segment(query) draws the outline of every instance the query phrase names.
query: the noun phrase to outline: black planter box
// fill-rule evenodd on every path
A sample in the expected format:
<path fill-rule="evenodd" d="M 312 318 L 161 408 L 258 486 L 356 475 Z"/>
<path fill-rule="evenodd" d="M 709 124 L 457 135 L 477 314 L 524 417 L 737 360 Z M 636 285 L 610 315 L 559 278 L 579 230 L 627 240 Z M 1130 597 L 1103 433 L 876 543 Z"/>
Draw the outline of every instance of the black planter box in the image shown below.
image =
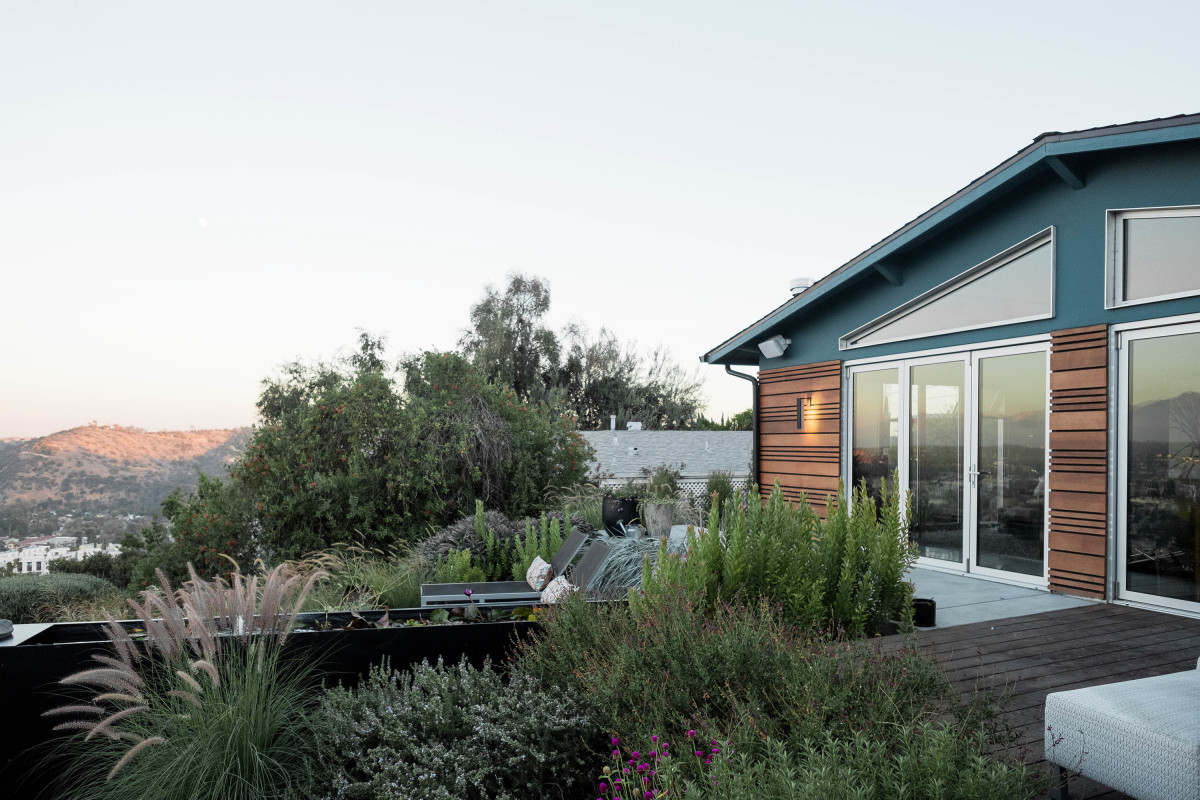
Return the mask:
<path fill-rule="evenodd" d="M 34 774 L 55 774 L 50 740 L 61 735 L 51 729 L 60 719 L 42 717 L 44 712 L 69 700 L 58 680 L 93 664 L 92 654 L 110 653 L 102 622 L 81 623 L 57 623 L 20 644 L 0 647 L 0 689 L 3 693 L 3 719 L 0 723 L 0 798 L 32 797 L 45 788 Z M 354 685 L 373 667 L 387 658 L 393 668 L 404 669 L 426 660 L 434 664 L 440 658 L 450 665 L 465 657 L 474 666 L 481 666 L 485 659 L 497 664 L 506 661 L 518 639 L 526 638 L 539 626 L 531 621 L 501 621 L 435 625 L 403 626 L 405 619 L 426 619 L 433 609 L 392 609 L 389 614 L 392 625 L 386 628 L 338 629 L 352 621 L 351 612 L 299 614 L 300 622 L 329 623 L 335 630 L 298 630 L 288 637 L 285 650 L 288 656 L 319 662 L 326 684 Z M 379 620 L 383 611 L 360 612 L 370 621 Z"/>

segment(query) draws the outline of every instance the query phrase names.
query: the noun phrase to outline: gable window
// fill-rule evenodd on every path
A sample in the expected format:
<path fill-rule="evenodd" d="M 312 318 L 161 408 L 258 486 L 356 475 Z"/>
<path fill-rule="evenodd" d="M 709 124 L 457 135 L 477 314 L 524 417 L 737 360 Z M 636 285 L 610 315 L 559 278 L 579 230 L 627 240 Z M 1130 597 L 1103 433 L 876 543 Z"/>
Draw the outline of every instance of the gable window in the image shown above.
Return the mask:
<path fill-rule="evenodd" d="M 1200 294 L 1200 207 L 1177 207 L 1108 211 L 1107 244 L 1107 307 L 1113 307 Z"/>
<path fill-rule="evenodd" d="M 1049 228 L 955 277 L 841 338 L 839 344 L 845 349 L 1045 318 L 1053 317 L 1053 228 Z"/>

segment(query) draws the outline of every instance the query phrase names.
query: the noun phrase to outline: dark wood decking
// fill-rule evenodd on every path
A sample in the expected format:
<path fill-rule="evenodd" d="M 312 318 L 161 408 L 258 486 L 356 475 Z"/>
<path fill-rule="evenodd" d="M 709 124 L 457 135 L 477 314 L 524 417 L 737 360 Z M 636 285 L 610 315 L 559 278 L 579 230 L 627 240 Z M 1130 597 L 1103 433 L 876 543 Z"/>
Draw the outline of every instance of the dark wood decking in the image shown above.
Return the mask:
<path fill-rule="evenodd" d="M 968 696 L 977 689 L 1005 691 L 1011 696 L 1003 711 L 1003 718 L 1018 736 L 1007 753 L 1041 769 L 1053 768 L 1043 760 L 1043 717 L 1045 696 L 1052 692 L 1194 669 L 1200 656 L 1200 620 L 1107 604 L 1096 605 L 916 633 L 922 651 L 939 659 L 953 685 Z M 1118 800 L 1127 796 L 1076 776 L 1070 782 L 1072 798 Z M 889 637 L 880 643 L 886 649 L 901 646 L 904 637 Z"/>

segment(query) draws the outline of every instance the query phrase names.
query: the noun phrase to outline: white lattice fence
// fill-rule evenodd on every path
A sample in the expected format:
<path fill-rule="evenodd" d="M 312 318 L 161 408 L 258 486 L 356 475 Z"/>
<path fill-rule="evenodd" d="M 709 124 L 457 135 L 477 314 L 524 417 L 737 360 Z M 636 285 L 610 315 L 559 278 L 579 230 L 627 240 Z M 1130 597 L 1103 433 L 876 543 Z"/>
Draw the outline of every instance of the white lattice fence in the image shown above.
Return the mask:
<path fill-rule="evenodd" d="M 705 494 L 708 478 L 683 478 L 677 481 L 680 498 L 692 501 L 699 499 Z M 624 485 L 627 481 L 615 479 L 606 479 L 601 482 L 601 488 L 614 488 Z M 746 488 L 748 478 L 735 477 L 730 479 L 734 490 L 742 490 Z M 642 484 L 643 481 L 636 481 Z"/>

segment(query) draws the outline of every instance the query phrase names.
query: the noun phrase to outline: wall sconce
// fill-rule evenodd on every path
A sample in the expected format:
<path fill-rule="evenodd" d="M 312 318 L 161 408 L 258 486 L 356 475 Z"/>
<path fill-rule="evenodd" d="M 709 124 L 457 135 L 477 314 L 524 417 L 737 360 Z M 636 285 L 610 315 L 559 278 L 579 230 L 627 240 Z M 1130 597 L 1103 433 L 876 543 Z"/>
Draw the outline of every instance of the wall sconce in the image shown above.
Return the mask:
<path fill-rule="evenodd" d="M 791 340 L 780 335 L 777 335 L 757 344 L 764 357 L 769 358 L 779 358 L 784 354 L 790 344 Z"/>
<path fill-rule="evenodd" d="M 800 395 L 797 399 L 796 403 L 797 415 L 797 430 L 804 430 L 804 410 L 806 405 L 811 405 L 812 401 L 812 396 L 810 392 L 809 394 Z"/>

